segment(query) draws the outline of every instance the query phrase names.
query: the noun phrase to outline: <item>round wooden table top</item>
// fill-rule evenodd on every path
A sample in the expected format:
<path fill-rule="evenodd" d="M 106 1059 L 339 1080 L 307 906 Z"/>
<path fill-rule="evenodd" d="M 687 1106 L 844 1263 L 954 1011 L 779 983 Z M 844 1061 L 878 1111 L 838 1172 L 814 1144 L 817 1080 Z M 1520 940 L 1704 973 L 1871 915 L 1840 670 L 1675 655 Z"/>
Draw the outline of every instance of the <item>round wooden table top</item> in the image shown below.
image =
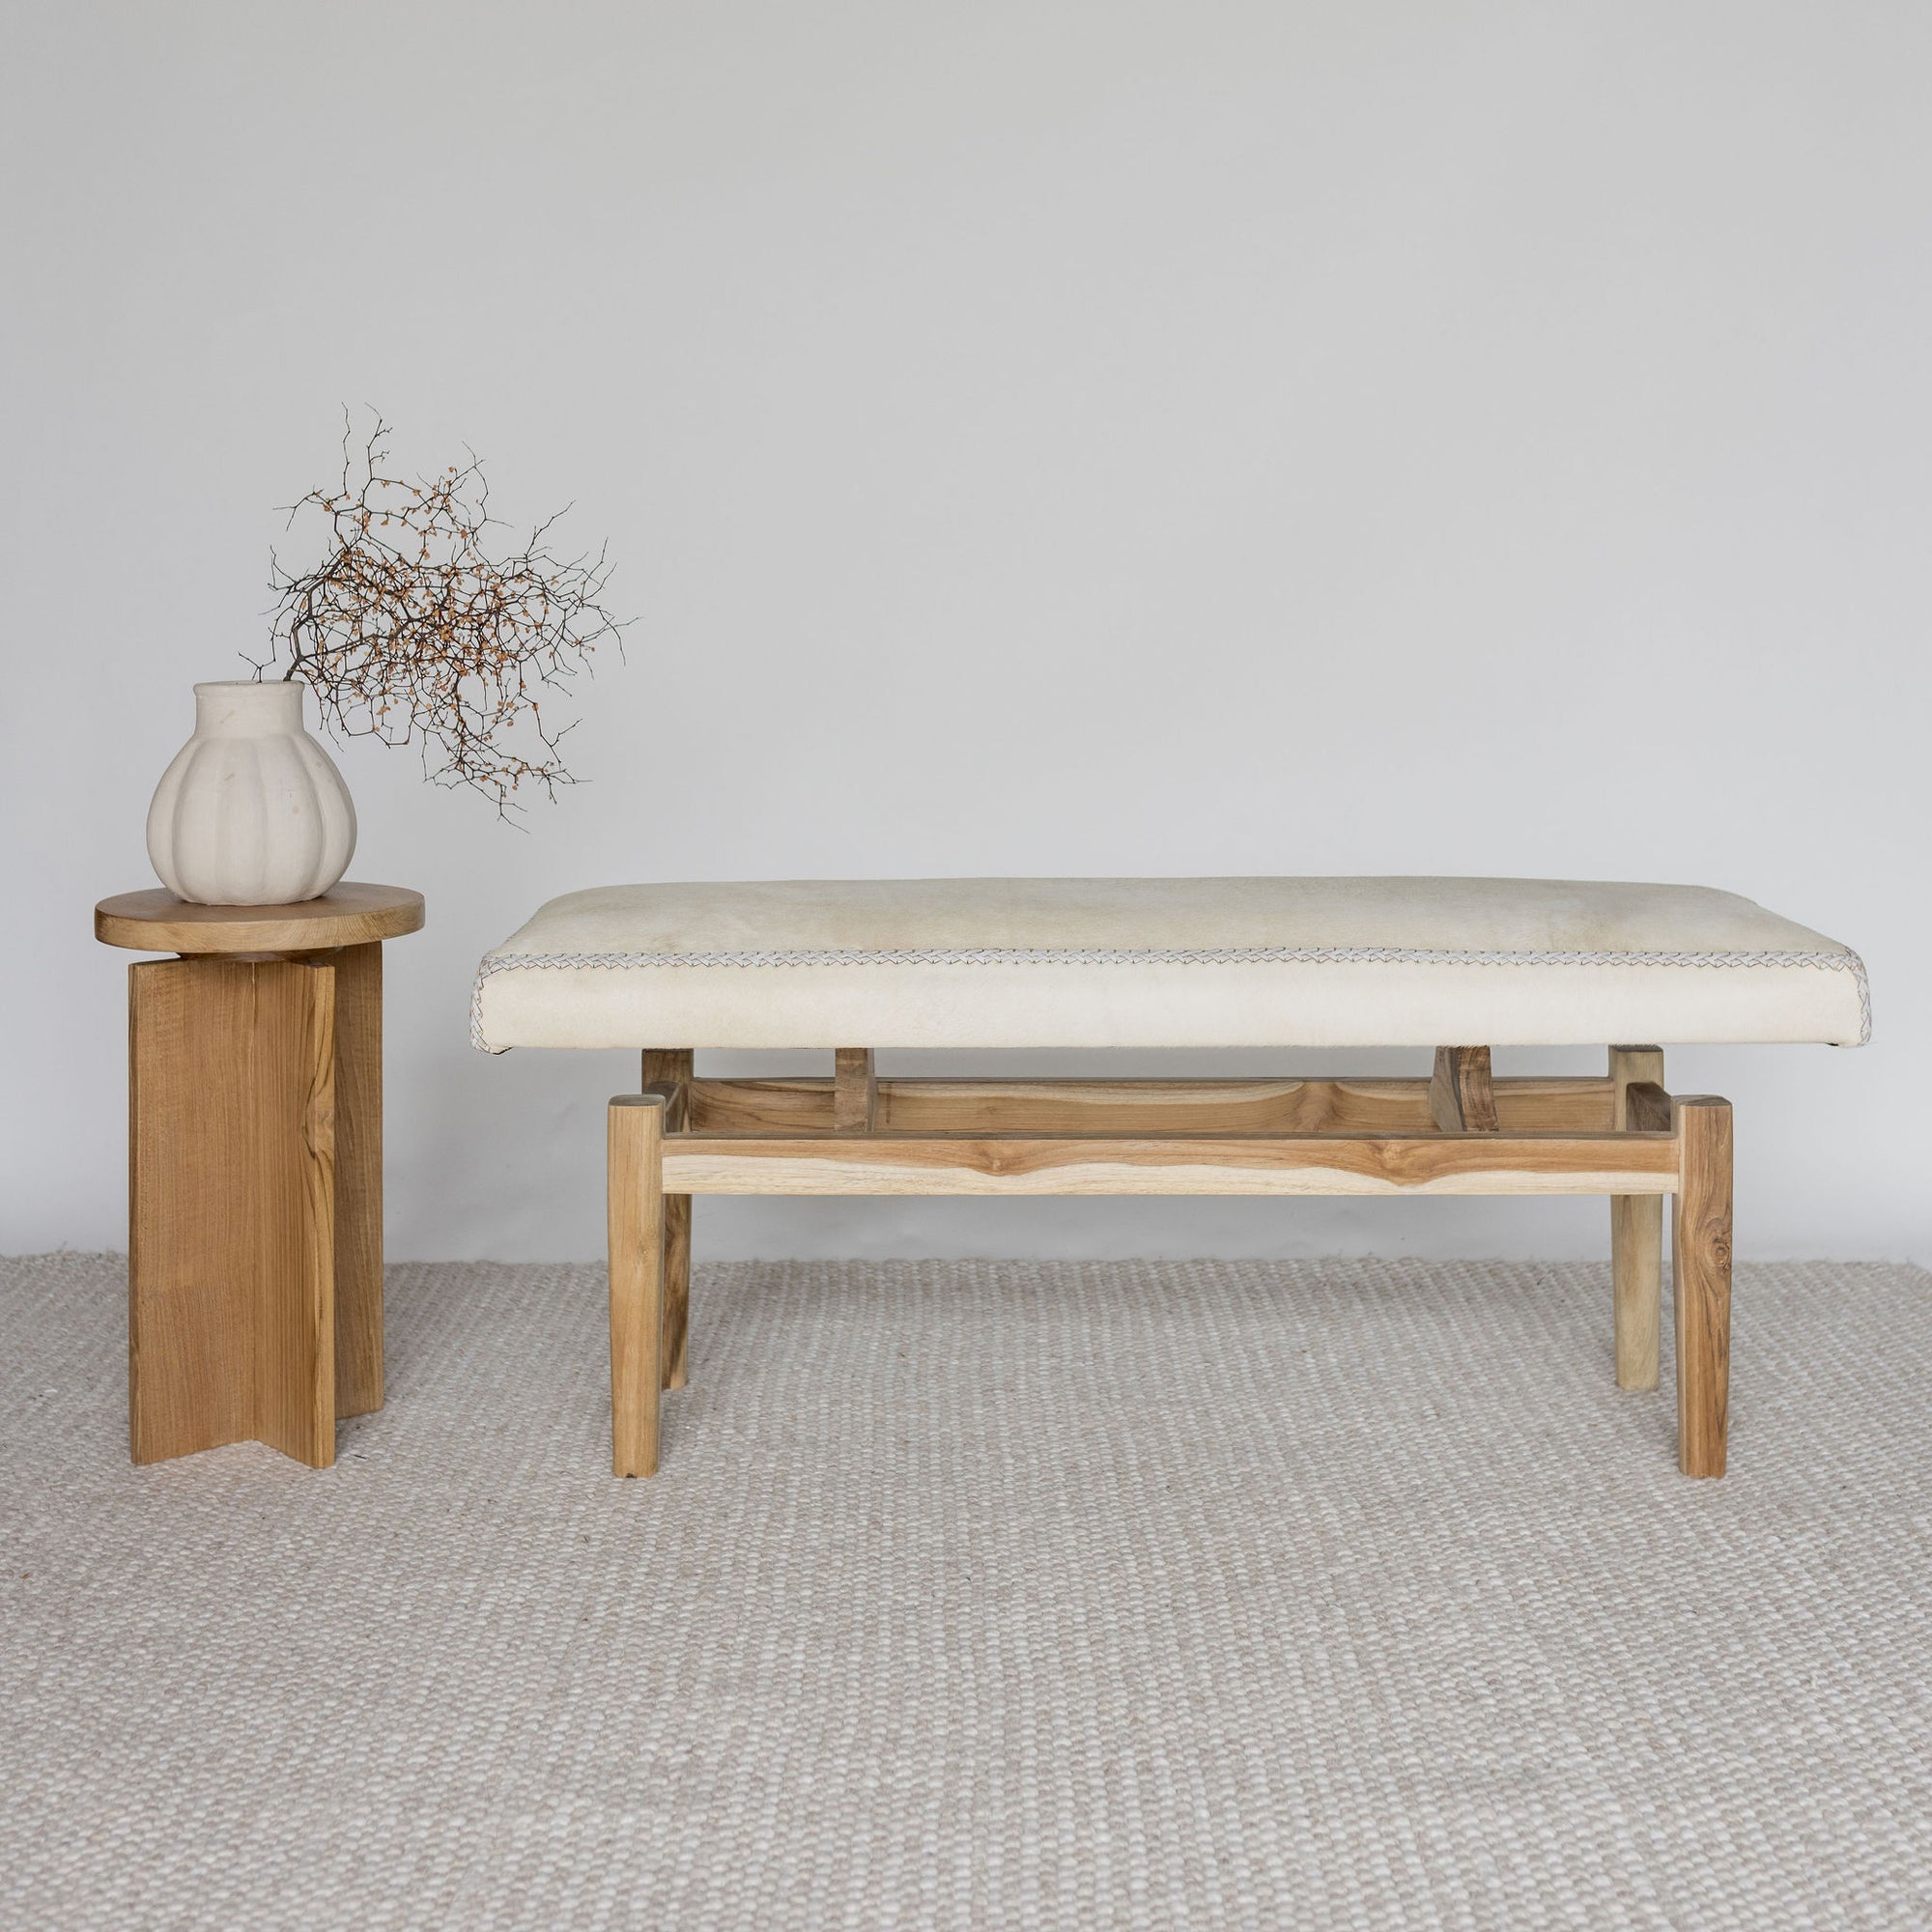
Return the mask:
<path fill-rule="evenodd" d="M 119 895 L 99 901 L 95 910 L 95 931 L 101 942 L 124 948 L 179 953 L 270 952 L 319 951 L 384 940 L 417 930 L 425 923 L 423 895 L 410 889 L 344 880 L 320 897 L 294 904 L 259 906 L 213 905 L 185 902 L 160 888 Z"/>

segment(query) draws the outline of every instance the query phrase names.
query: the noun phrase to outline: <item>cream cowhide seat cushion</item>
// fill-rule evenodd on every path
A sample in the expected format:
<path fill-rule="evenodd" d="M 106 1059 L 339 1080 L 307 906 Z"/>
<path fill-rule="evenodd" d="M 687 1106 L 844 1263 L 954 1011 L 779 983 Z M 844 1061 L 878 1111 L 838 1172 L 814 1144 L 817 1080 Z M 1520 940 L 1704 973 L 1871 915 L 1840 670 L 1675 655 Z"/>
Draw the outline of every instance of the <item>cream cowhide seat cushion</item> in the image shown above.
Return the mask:
<path fill-rule="evenodd" d="M 480 964 L 471 1015 L 478 1047 L 936 1047 L 956 1048 L 1529 1045 L 1630 1041 L 1862 1043 L 1869 1030 L 1865 972 L 1851 950 L 1733 894 L 1679 885 L 1440 878 L 1285 877 L 1205 879 L 986 879 L 626 885 L 581 891 L 553 900 Z"/>

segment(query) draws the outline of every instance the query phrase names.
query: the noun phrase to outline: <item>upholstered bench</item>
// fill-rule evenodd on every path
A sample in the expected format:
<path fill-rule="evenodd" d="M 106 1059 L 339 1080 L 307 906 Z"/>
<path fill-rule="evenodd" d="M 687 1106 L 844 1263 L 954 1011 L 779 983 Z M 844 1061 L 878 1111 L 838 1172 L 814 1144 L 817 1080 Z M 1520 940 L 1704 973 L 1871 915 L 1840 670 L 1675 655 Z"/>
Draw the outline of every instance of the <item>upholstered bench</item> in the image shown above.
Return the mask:
<path fill-rule="evenodd" d="M 684 1385 L 691 1197 L 699 1194 L 1588 1194 L 1611 1198 L 1615 1376 L 1625 1389 L 1658 1384 L 1662 1197 L 1671 1196 L 1680 1468 L 1710 1477 L 1724 1472 L 1729 1348 L 1731 1124 L 1727 1101 L 1664 1092 L 1662 1046 L 1687 1042 L 1864 1042 L 1870 1027 L 1865 973 L 1855 952 L 1736 895 L 1687 886 L 1433 878 L 1262 878 L 1183 880 L 961 880 L 643 885 L 582 891 L 552 901 L 480 964 L 471 1008 L 476 1046 L 642 1048 L 642 1090 L 611 1100 L 608 1127 L 613 1467 L 620 1476 L 654 1473 L 661 1388 Z M 1433 1047 L 1433 1071 L 1411 1079 L 982 1080 L 875 1078 L 875 1048 L 1272 1048 Z M 696 1048 L 833 1048 L 832 1078 L 764 1080 L 695 1078 Z M 1611 1045 L 1605 1075 L 1492 1079 L 1491 1046 L 1635 1042 Z"/>

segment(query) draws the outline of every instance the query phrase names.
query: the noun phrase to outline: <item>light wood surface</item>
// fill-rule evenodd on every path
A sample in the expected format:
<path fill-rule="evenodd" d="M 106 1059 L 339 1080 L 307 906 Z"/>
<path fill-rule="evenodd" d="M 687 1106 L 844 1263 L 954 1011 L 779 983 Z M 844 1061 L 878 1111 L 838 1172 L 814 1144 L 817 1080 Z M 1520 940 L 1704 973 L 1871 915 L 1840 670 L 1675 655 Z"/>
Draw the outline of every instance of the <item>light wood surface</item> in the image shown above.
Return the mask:
<path fill-rule="evenodd" d="M 1429 1091 L 1430 1109 L 1435 1124 L 1444 1133 L 1496 1132 L 1499 1124 L 1492 1081 L 1491 1048 L 1484 1046 L 1437 1047 Z"/>
<path fill-rule="evenodd" d="M 667 1389 L 684 1388 L 688 1380 L 689 1298 L 691 1260 L 692 1197 L 687 1193 L 666 1194 L 664 1207 L 663 1358 L 662 1384 Z M 642 1052 L 640 1071 L 643 1091 L 664 1091 L 667 1099 L 665 1132 L 675 1132 L 686 1125 L 695 1057 L 692 1049 L 647 1049 Z"/>
<path fill-rule="evenodd" d="M 317 1467 L 333 1461 L 335 1419 L 379 1409 L 384 1400 L 381 936 L 422 924 L 422 896 L 405 889 L 346 884 L 323 898 L 289 908 L 187 907 L 160 891 L 125 895 L 97 908 L 97 930 L 111 943 L 183 953 L 129 968 L 130 1443 L 136 1462 L 155 1461 L 239 1439 L 259 1439 Z"/>
<path fill-rule="evenodd" d="M 1321 1136 L 1072 1139 L 1041 1135 L 927 1137 L 878 1133 L 861 1138 L 678 1135 L 664 1146 L 664 1186 L 696 1194 L 1105 1195 L 1110 1194 L 1610 1194 L 1670 1191 L 1677 1177 L 1677 1151 L 1671 1138 L 1616 1136 Z"/>
<path fill-rule="evenodd" d="M 257 1166 L 261 1256 L 256 1302 L 258 1399 L 255 1433 L 261 1441 L 315 1467 L 334 1462 L 335 971 L 333 964 L 255 965 L 259 1003 L 253 1082 L 258 1110 Z M 284 1159 L 269 1165 L 260 1156 L 280 1138 Z M 269 997 L 285 973 L 293 989 L 283 998 Z"/>
<path fill-rule="evenodd" d="M 1659 1081 L 1634 1081 L 1623 1092 L 1622 1125 L 1633 1131 L 1671 1130 L 1673 1124 L 1674 1111 L 1671 1096 Z"/>
<path fill-rule="evenodd" d="M 664 1264 L 661 1385 L 666 1389 L 682 1389 L 688 1384 L 689 1309 L 693 1197 L 688 1193 L 667 1193 L 664 1198 Z"/>
<path fill-rule="evenodd" d="M 665 1273 L 665 1215 L 660 1155 L 667 1100 L 661 1093 L 616 1095 L 608 1108 L 608 1221 L 613 1472 L 620 1477 L 654 1475 L 658 1459 L 660 1394 L 664 1372 L 663 1292 Z"/>
<path fill-rule="evenodd" d="M 640 1087 L 647 1091 L 655 1086 L 681 1086 L 692 1080 L 695 1058 L 694 1050 L 687 1048 L 670 1049 L 643 1049 L 640 1056 Z"/>
<path fill-rule="evenodd" d="M 833 1125 L 837 1132 L 869 1132 L 875 1125 L 877 1086 L 873 1052 L 866 1048 L 837 1048 L 833 1104 Z"/>
<path fill-rule="evenodd" d="M 1687 1475 L 1721 1478 L 1726 1468 L 1732 1255 L 1732 1114 L 1728 1101 L 1713 1096 L 1678 1096 L 1675 1105 L 1682 1172 L 1675 1202 L 1672 1243 L 1674 1325 L 1677 1362 L 1680 1469 Z"/>
<path fill-rule="evenodd" d="M 329 964 L 185 959 L 137 963 L 130 970 L 129 1410 L 132 1460 L 144 1463 L 242 1439 L 259 1439 L 315 1467 L 334 1460 L 335 971 Z"/>
<path fill-rule="evenodd" d="M 328 958 L 334 974 L 335 1109 L 334 1211 L 334 1404 L 338 1419 L 372 1412 L 384 1405 L 384 1203 L 382 1033 L 383 948 L 374 942 L 342 949 Z"/>
<path fill-rule="evenodd" d="M 688 1084 L 680 1081 L 654 1081 L 644 1085 L 640 1090 L 643 1096 L 662 1101 L 666 1109 L 665 1130 L 667 1134 L 683 1129 L 688 1123 Z"/>
<path fill-rule="evenodd" d="M 1614 1196 L 1611 1203 L 1614 1365 L 1617 1387 L 1634 1391 L 1654 1390 L 1659 1383 L 1663 1204 L 1659 1196 Z M 1659 1130 L 1672 1125 L 1668 1095 L 1662 1092 L 1663 1055 L 1655 1046 L 1612 1046 L 1609 1050 L 1609 1071 L 1614 1093 L 1614 1124 L 1617 1129 Z"/>
<path fill-rule="evenodd" d="M 1375 1080 L 1261 1079 L 1205 1080 L 1014 1080 L 886 1079 L 875 1081 L 875 1128 L 923 1133 L 1028 1131 L 1072 1134 L 1108 1131 L 1199 1133 L 1425 1132 L 1433 1125 L 1428 1079 Z M 701 1133 L 834 1131 L 834 1081 L 796 1079 L 696 1079 L 691 1087 L 691 1125 Z M 1504 1079 L 1492 1083 L 1499 1128 L 1519 1132 L 1604 1132 L 1612 1128 L 1612 1087 L 1606 1077 Z"/>
<path fill-rule="evenodd" d="M 181 901 L 160 888 L 120 895 L 100 901 L 95 909 L 95 935 L 104 943 L 129 949 L 185 954 L 303 952 L 377 942 L 419 929 L 425 921 L 422 894 L 404 888 L 345 881 L 314 900 L 280 906 L 244 907 L 201 905 Z"/>
<path fill-rule="evenodd" d="M 1614 1048 L 1605 1077 L 1493 1080 L 1487 1047 L 1439 1049 L 1428 1080 L 877 1080 L 869 1051 L 839 1050 L 833 1079 L 702 1080 L 664 1053 L 645 1059 L 655 1091 L 611 1103 L 612 1360 L 653 1346 L 668 1259 L 661 1234 L 668 1200 L 697 1195 L 1607 1195 L 1615 1204 L 1619 1378 L 1627 1382 L 1643 1361 L 1645 1219 L 1658 1220 L 1662 1196 L 1698 1186 L 1683 1116 L 1670 1112 L 1658 1049 Z M 1682 1303 L 1697 1330 L 1687 1345 L 1688 1379 L 1682 1386 L 1686 1468 L 1710 1462 L 1714 1265 L 1707 1241 Z M 645 1474 L 656 1464 L 657 1415 L 628 1370 L 613 1369 L 614 1467 Z M 1647 1350 L 1655 1378 L 1655 1315 Z M 649 1112 L 648 1128 L 625 1118 Z"/>

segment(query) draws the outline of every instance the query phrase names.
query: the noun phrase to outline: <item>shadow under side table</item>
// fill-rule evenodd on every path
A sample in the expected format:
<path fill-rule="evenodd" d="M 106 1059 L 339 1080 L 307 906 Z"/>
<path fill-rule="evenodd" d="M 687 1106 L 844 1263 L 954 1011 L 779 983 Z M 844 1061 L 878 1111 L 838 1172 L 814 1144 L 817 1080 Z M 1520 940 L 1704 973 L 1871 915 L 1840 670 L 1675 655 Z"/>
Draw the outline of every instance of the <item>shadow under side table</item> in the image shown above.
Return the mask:
<path fill-rule="evenodd" d="M 129 966 L 129 1401 L 131 1460 L 148 1463 L 240 1440 L 259 1440 L 317 1468 L 333 1463 L 336 1420 L 383 1406 L 382 942 L 423 925 L 423 896 L 409 889 L 347 882 L 303 904 L 247 907 L 188 904 L 158 889 L 121 895 L 97 905 L 96 937 L 110 945 L 181 955 Z"/>

